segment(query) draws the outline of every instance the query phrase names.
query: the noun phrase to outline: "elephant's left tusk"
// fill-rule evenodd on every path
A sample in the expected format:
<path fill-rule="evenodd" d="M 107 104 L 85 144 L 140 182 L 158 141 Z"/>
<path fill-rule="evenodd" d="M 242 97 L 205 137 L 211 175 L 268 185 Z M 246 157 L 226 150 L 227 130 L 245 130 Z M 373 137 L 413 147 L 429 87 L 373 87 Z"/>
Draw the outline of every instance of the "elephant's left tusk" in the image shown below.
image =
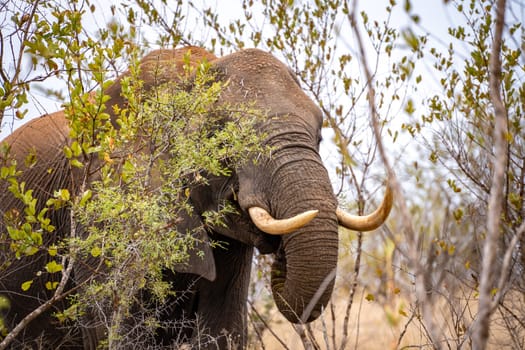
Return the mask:
<path fill-rule="evenodd" d="M 362 231 L 371 231 L 382 225 L 388 217 L 393 205 L 393 192 L 389 184 L 388 185 L 381 205 L 371 214 L 364 216 L 360 216 L 352 215 L 339 208 L 336 211 L 337 216 L 340 225 L 351 230 Z"/>
<path fill-rule="evenodd" d="M 263 232 L 274 235 L 281 235 L 290 233 L 308 224 L 318 214 L 319 210 L 309 210 L 288 219 L 274 219 L 265 209 L 258 207 L 252 207 L 248 209 L 250 217 L 255 225 Z"/>

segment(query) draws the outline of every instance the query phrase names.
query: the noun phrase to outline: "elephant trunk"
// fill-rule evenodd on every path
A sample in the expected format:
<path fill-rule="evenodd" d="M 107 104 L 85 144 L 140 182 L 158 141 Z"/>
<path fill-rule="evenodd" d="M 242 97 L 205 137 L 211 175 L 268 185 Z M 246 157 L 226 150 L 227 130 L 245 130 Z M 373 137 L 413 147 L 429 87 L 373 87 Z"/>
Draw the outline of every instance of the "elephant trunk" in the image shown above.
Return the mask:
<path fill-rule="evenodd" d="M 276 253 L 271 276 L 272 291 L 276 304 L 283 315 L 290 321 L 295 323 L 312 321 L 317 318 L 330 299 L 334 283 L 337 262 L 338 246 L 338 227 L 336 215 L 337 204 L 327 172 L 317 154 L 313 154 L 309 157 L 302 154 L 302 159 L 297 159 L 297 152 L 294 160 L 287 160 L 273 176 L 273 193 L 280 194 L 271 199 L 271 208 L 272 214 L 279 218 L 291 217 L 308 210 L 319 210 L 317 216 L 310 222 L 293 233 L 282 237 L 281 247 Z"/>
<path fill-rule="evenodd" d="M 320 315 L 322 310 L 329 302 L 334 283 L 337 260 L 337 241 L 332 239 L 319 240 L 319 239 L 309 239 L 309 233 L 300 233 L 288 239 L 284 246 L 282 253 L 277 254 L 272 267 L 272 291 L 276 304 L 283 315 L 290 321 L 296 323 L 301 323 L 313 321 Z M 304 256 L 308 257 L 309 264 L 306 264 Z M 322 234 L 316 231 L 316 235 Z"/>

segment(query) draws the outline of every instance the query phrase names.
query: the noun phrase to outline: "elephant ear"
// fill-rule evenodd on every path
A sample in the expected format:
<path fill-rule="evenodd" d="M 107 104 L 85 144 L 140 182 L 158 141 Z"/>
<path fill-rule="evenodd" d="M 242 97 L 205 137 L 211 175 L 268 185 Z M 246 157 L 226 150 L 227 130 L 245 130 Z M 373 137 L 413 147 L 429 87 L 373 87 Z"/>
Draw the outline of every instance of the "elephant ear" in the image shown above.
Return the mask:
<path fill-rule="evenodd" d="M 194 246 L 188 250 L 189 258 L 187 262 L 175 264 L 174 270 L 181 273 L 190 273 L 198 275 L 210 281 L 214 281 L 216 277 L 216 270 L 213 252 L 210 244 L 209 239 L 200 219 L 194 215 L 190 215 L 186 213 L 182 215 L 182 222 L 177 226 L 178 232 L 185 233 L 189 232 L 195 240 Z"/>

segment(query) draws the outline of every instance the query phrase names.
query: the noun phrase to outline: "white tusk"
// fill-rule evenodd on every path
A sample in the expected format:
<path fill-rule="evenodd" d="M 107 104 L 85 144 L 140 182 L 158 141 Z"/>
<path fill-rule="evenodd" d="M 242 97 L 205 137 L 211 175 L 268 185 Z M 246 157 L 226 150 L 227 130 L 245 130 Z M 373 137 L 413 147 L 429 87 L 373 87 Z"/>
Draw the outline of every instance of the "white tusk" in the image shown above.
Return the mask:
<path fill-rule="evenodd" d="M 281 235 L 290 233 L 302 227 L 311 221 L 318 214 L 318 210 L 309 210 L 288 219 L 274 219 L 265 209 L 258 207 L 252 207 L 248 209 L 250 217 L 254 224 L 263 232 L 274 235 Z"/>
<path fill-rule="evenodd" d="M 340 225 L 348 229 L 358 231 L 371 231 L 382 225 L 386 220 L 392 208 L 393 202 L 393 192 L 389 185 L 387 186 L 384 198 L 380 206 L 371 214 L 364 216 L 358 216 L 350 214 L 339 208 L 337 208 L 336 213 Z"/>

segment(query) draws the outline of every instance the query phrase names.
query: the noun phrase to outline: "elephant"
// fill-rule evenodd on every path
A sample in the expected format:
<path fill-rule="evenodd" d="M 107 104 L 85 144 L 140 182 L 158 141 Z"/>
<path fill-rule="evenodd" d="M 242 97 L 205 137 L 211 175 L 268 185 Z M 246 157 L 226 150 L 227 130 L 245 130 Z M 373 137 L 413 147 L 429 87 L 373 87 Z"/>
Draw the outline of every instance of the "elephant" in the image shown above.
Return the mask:
<path fill-rule="evenodd" d="M 219 58 L 199 47 L 182 48 L 156 50 L 143 57 L 140 76 L 145 90 L 167 81 L 180 81 L 183 58 L 189 51 L 193 67 L 204 59 L 208 61 L 218 80 L 228 82 L 220 94 L 218 103 L 241 103 L 249 101 L 266 113 L 267 119 L 258 125 L 258 131 L 265 135 L 264 144 L 272 147 L 271 155 L 256 162 L 244 162 L 235 168 L 230 176 L 209 176 L 206 182 L 190 187 L 189 200 L 194 208 L 193 215 L 182 216 L 179 229 L 204 227 L 200 233 L 207 239 L 226 243 L 220 247 L 202 247 L 205 257 L 197 259 L 191 256 L 188 266 L 166 271 L 165 278 L 174 290 L 189 290 L 184 299 L 175 301 L 158 317 L 171 322 L 186 316 L 198 322 L 199 331 L 192 328 L 181 331 L 172 327 L 158 330 L 154 346 L 170 346 L 178 336 L 197 347 L 212 348 L 245 347 L 247 343 L 247 298 L 254 248 L 262 254 L 272 254 L 271 287 L 275 304 L 287 320 L 294 323 L 306 323 L 318 318 L 331 297 L 338 254 L 338 225 L 360 231 L 372 231 L 384 223 L 392 207 L 393 194 L 387 185 L 383 201 L 373 213 L 365 216 L 350 215 L 339 208 L 328 174 L 319 154 L 324 113 L 304 92 L 292 70 L 271 54 L 258 49 L 245 49 Z M 77 193 L 78 174 L 71 168 L 62 148 L 70 143 L 69 126 L 62 110 L 33 120 L 13 132 L 5 141 L 21 169 L 20 180 L 33 189 L 35 198 L 46 198 L 58 188 L 67 188 L 72 193 Z M 50 257 L 45 253 L 18 259 L 7 265 L 9 247 L 3 220 L 0 229 L 0 293 L 10 301 L 10 308 L 2 313 L 8 329 L 53 295 L 43 287 L 33 288 L 31 293 L 21 293 L 20 284 Z M 52 312 L 66 308 L 68 300 L 59 300 L 49 310 L 30 323 L 13 343 L 12 348 L 27 346 L 35 348 L 41 342 L 48 348 L 75 349 L 95 349 L 105 335 L 98 329 L 60 325 L 52 316 Z M 68 236 L 71 222 L 68 208 L 61 208 L 49 214 L 51 222 L 56 228 L 44 246 Z M 204 212 L 217 209 L 227 199 L 238 210 L 224 217 L 224 224 L 216 227 L 202 226 Z M 109 111 L 114 111 L 113 106 L 123 107 L 127 103 L 121 94 L 121 77 L 105 91 L 111 97 L 107 104 Z M 0 213 L 4 218 L 12 209 L 23 210 L 9 192 L 4 189 L 0 194 Z M 74 268 L 67 288 L 74 288 L 81 272 Z M 24 167 L 24 159 L 31 149 L 38 161 Z M 208 345 L 198 341 L 202 330 L 214 340 Z M 116 125 L 116 116 L 111 112 L 111 121 Z"/>

